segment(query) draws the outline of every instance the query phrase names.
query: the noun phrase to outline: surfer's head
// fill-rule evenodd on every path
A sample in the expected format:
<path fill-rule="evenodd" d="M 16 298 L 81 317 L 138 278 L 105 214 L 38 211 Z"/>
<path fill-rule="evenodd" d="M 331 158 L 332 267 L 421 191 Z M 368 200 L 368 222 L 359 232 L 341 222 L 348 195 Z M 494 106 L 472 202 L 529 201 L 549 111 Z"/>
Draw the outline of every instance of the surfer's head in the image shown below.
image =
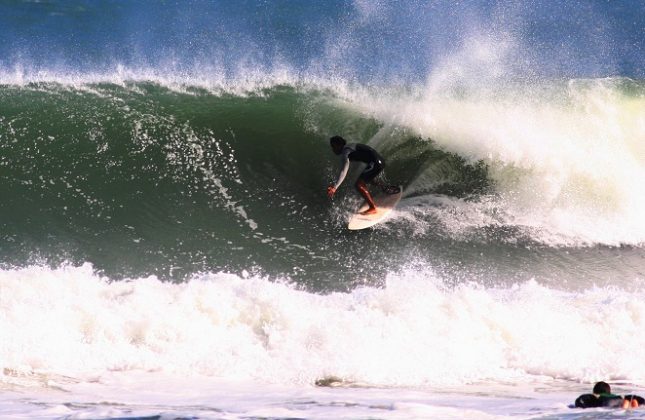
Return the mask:
<path fill-rule="evenodd" d="M 595 384 L 593 390 L 593 394 L 598 394 L 596 395 L 603 394 L 611 394 L 611 390 L 610 385 L 605 382 L 602 381 Z"/>
<path fill-rule="evenodd" d="M 335 154 L 339 154 L 341 153 L 343 148 L 346 144 L 346 140 L 339 136 L 334 136 L 330 138 L 330 144 Z"/>

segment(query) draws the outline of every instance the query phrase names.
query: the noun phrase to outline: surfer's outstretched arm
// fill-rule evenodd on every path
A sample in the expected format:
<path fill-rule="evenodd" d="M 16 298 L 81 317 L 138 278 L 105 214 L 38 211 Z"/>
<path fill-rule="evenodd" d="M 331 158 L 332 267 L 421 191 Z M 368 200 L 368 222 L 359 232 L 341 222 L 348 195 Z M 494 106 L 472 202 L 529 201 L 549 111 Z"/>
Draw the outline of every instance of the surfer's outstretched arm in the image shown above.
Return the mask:
<path fill-rule="evenodd" d="M 345 152 L 343 155 L 343 167 L 334 185 L 328 187 L 327 192 L 330 198 L 332 198 L 338 188 L 342 183 L 346 177 L 349 170 L 350 165 L 350 161 L 348 156 L 349 152 Z"/>
<path fill-rule="evenodd" d="M 350 161 L 347 155 L 348 154 L 344 154 L 343 159 L 344 160 L 343 167 L 334 185 L 334 188 L 337 189 L 342 183 L 346 177 L 349 170 L 350 165 Z"/>

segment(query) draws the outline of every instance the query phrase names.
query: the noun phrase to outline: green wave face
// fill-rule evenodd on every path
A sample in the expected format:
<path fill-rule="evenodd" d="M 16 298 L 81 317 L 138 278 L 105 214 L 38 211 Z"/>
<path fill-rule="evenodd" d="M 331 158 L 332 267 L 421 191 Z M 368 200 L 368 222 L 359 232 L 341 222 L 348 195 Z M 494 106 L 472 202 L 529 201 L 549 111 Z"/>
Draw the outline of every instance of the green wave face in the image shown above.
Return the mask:
<path fill-rule="evenodd" d="M 201 270 L 259 270 L 274 275 L 294 276 L 305 270 L 337 272 L 363 270 L 368 259 L 381 266 L 388 252 L 369 235 L 345 236 L 343 219 L 358 201 L 349 180 L 333 206 L 325 196 L 325 186 L 334 178 L 339 166 L 326 141 L 330 135 L 340 133 L 356 141 L 367 141 L 383 126 L 376 121 L 343 108 L 336 99 L 326 93 L 278 87 L 245 95 L 215 94 L 195 89 L 179 92 L 153 84 L 139 83 L 123 86 L 100 84 L 72 87 L 55 84 L 3 87 L 0 91 L 2 174 L 2 260 L 9 265 L 47 261 L 51 263 L 88 261 L 111 276 L 137 276 L 151 274 L 175 278 Z M 431 154 L 446 156 L 410 134 L 399 135 L 404 144 L 391 147 L 388 175 L 396 180 L 421 172 Z M 446 172 L 446 179 L 464 177 L 450 169 L 458 159 L 443 159 L 439 169 Z M 467 190 L 469 186 L 452 182 L 453 187 Z M 339 270 L 338 259 L 347 260 Z"/>
<path fill-rule="evenodd" d="M 476 271 L 501 270 L 504 278 L 540 273 L 523 244 L 537 243 L 546 253 L 558 252 L 544 245 L 536 227 L 516 222 L 521 211 L 503 206 L 514 197 L 505 188 L 522 188 L 527 174 L 541 176 L 534 168 L 501 161 L 498 156 L 487 159 L 479 144 L 468 151 L 468 136 L 448 138 L 446 132 L 418 129 L 413 121 L 397 121 L 374 103 L 371 112 L 362 102 L 326 88 L 287 85 L 259 88 L 246 92 L 211 91 L 189 86 L 168 86 L 147 82 L 71 84 L 39 83 L 0 86 L 0 174 L 2 178 L 0 210 L 0 258 L 4 266 L 90 262 L 100 272 L 114 279 L 152 275 L 179 281 L 200 272 L 235 272 L 289 279 L 315 289 L 336 290 L 385 280 L 387 274 L 420 261 L 449 272 L 456 266 L 467 265 Z M 372 230 L 350 233 L 345 228 L 347 217 L 361 204 L 349 177 L 332 203 L 325 195 L 326 186 L 335 178 L 340 165 L 328 146 L 328 138 L 335 134 L 376 147 L 386 159 L 386 179 L 404 186 L 405 195 L 393 220 Z M 640 87 L 625 89 L 627 107 L 634 107 Z M 483 252 L 492 254 L 488 262 L 479 264 Z M 406 96 L 391 94 L 390 105 Z M 549 262 L 544 271 L 554 270 Z"/>

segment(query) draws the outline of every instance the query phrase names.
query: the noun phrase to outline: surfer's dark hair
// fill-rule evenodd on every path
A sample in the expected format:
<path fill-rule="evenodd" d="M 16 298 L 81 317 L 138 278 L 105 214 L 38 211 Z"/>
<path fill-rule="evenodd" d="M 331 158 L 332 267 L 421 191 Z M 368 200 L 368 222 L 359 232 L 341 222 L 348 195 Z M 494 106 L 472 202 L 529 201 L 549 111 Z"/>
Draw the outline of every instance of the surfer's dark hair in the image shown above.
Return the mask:
<path fill-rule="evenodd" d="M 602 381 L 595 384 L 593 390 L 593 394 L 610 394 L 611 390 L 610 385 L 605 382 Z"/>
<path fill-rule="evenodd" d="M 337 136 L 337 135 L 330 138 L 330 145 L 337 145 L 344 146 L 346 143 L 345 138 L 344 140 L 341 136 Z"/>

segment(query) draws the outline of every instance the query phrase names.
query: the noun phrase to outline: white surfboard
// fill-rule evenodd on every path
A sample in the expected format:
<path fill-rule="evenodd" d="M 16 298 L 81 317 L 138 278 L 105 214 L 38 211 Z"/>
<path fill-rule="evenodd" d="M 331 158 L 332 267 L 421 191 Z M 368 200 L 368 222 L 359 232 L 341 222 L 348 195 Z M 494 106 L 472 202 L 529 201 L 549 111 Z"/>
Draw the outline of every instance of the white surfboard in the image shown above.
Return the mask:
<path fill-rule="evenodd" d="M 369 206 L 365 204 L 349 219 L 348 226 L 348 230 L 358 230 L 367 228 L 375 225 L 385 220 L 401 199 L 403 188 L 399 186 L 399 192 L 392 194 L 383 193 L 373 196 L 377 209 L 376 213 L 365 215 L 359 214 L 363 211 L 367 210 Z"/>

